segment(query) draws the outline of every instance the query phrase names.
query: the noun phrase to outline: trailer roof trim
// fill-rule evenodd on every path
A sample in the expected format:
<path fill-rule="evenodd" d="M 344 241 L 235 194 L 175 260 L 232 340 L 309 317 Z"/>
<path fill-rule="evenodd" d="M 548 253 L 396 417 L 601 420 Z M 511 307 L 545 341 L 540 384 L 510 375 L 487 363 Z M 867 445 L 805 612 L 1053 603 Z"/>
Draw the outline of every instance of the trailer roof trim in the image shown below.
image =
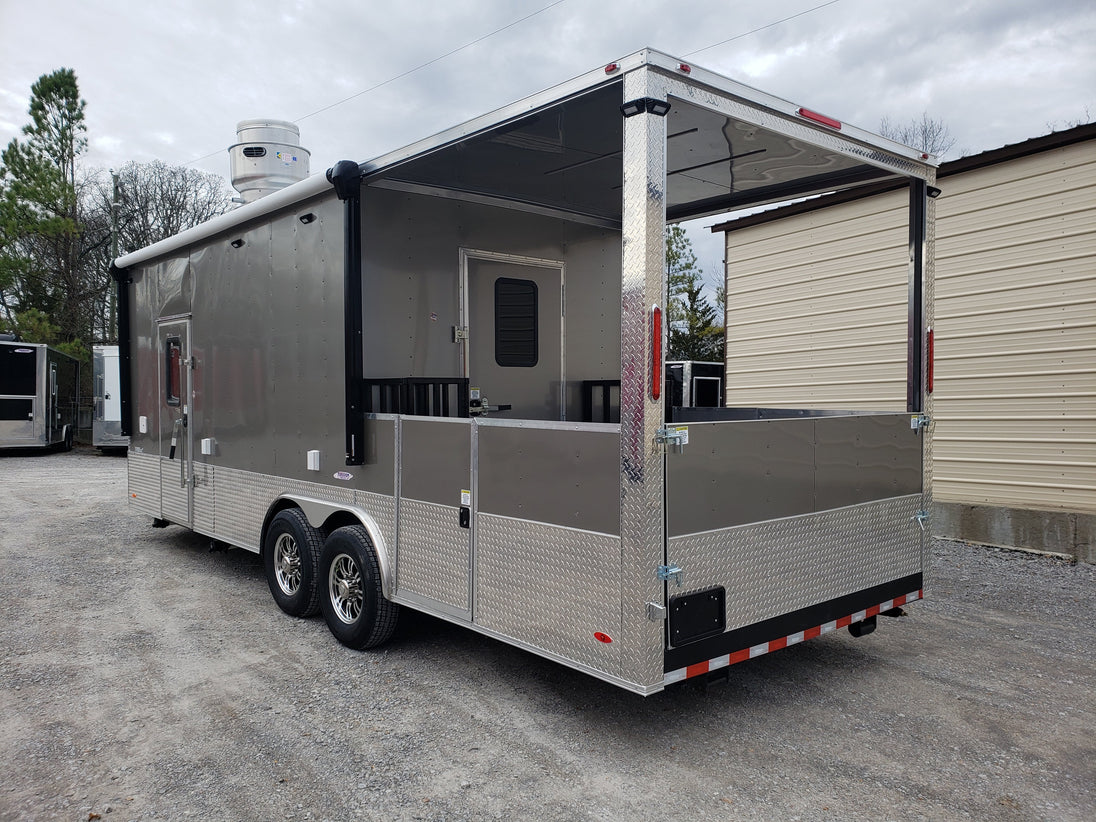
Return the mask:
<path fill-rule="evenodd" d="M 604 65 L 556 86 L 361 164 L 364 184 L 439 192 L 548 210 L 570 219 L 618 226 L 622 220 L 623 128 L 619 106 L 624 75 L 640 70 L 655 71 L 672 106 L 667 122 L 667 218 L 673 221 L 841 189 L 891 178 L 928 176 L 936 163 L 916 150 L 843 123 L 840 133 L 803 119 L 800 106 L 691 64 L 685 73 L 680 60 L 649 48 L 616 61 L 617 69 L 607 75 Z M 332 190 L 323 174 L 318 174 L 192 229 L 120 258 L 115 265 L 125 268 L 169 255 Z"/>

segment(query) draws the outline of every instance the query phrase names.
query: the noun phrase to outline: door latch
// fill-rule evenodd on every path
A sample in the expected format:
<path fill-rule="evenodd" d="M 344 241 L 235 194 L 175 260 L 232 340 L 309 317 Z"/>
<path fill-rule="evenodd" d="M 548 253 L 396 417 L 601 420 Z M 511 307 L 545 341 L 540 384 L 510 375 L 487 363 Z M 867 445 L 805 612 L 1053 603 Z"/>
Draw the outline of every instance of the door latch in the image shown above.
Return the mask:
<path fill-rule="evenodd" d="M 665 606 L 660 603 L 650 602 L 646 602 L 646 612 L 648 620 L 655 622 L 667 620 L 667 610 Z"/>
<path fill-rule="evenodd" d="M 674 580 L 679 588 L 683 586 L 683 569 L 677 566 L 669 565 L 659 565 L 657 571 L 658 579 L 662 581 Z"/>
<path fill-rule="evenodd" d="M 926 531 L 926 522 L 930 520 L 930 515 L 926 510 L 921 510 L 911 517 L 911 521 L 916 521 L 923 533 Z"/>
<path fill-rule="evenodd" d="M 659 429 L 656 436 L 656 442 L 667 446 L 668 452 L 678 454 L 683 453 L 684 446 L 688 444 L 689 439 L 687 426 L 676 426 L 674 427 L 664 427 Z"/>
<path fill-rule="evenodd" d="M 183 418 L 175 419 L 172 430 L 168 460 L 174 460 L 176 451 L 179 431 L 180 427 L 185 425 Z"/>
<path fill-rule="evenodd" d="M 911 416 L 910 426 L 912 430 L 918 431 L 922 428 L 927 428 L 932 423 L 932 419 L 926 415 L 921 414 Z"/>

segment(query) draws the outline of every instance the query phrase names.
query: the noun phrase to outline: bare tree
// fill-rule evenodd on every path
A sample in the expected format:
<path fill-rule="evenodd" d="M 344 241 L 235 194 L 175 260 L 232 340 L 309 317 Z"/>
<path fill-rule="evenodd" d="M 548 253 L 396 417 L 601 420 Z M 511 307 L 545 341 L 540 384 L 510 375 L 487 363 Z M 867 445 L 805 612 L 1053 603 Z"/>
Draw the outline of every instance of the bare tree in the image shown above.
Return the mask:
<path fill-rule="evenodd" d="M 1065 120 L 1061 130 L 1069 129 L 1094 122 L 1090 107 L 1085 105 L 1083 116 Z M 1049 121 L 1046 123 L 1048 132 L 1060 130 L 1058 125 L 1059 121 Z"/>
<path fill-rule="evenodd" d="M 894 122 L 888 117 L 884 117 L 880 124 L 880 135 L 941 158 L 955 146 L 956 138 L 952 136 L 948 127 L 943 121 L 931 118 L 927 112 L 923 112 L 919 119 L 913 119 L 905 123 Z"/>
<path fill-rule="evenodd" d="M 120 205 L 118 213 L 119 251 L 123 253 L 141 248 L 207 221 L 227 211 L 231 205 L 232 194 L 223 177 L 182 166 L 171 166 L 157 160 L 149 163 L 128 162 L 117 171 Z M 100 207 L 108 211 L 113 195 L 113 184 L 108 176 L 102 176 L 97 195 Z"/>
<path fill-rule="evenodd" d="M 85 238 L 95 256 L 99 287 L 96 303 L 96 338 L 109 342 L 114 340 L 112 300 L 113 290 L 108 273 L 115 244 L 119 255 L 139 249 L 198 225 L 227 211 L 231 204 L 232 195 L 223 177 L 181 166 L 170 166 L 158 160 L 148 163 L 127 162 L 116 174 L 99 170 L 93 173 L 83 191 Z M 116 231 L 116 244 L 111 242 Z"/>

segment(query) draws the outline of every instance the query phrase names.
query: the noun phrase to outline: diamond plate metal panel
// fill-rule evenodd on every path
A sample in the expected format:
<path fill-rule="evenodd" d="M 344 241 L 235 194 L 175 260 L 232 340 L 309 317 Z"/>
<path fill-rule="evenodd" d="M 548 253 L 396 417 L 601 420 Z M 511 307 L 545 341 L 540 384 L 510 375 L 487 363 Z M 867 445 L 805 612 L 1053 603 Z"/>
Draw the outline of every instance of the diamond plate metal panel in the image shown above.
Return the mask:
<path fill-rule="evenodd" d="M 193 464 L 194 487 L 193 492 L 193 529 L 209 534 L 214 534 L 216 530 L 214 470 L 213 466 L 203 463 Z"/>
<path fill-rule="evenodd" d="M 923 279 L 922 283 L 924 322 L 926 329 L 935 327 L 935 256 L 937 199 L 929 198 L 927 202 L 926 234 L 923 255 Z M 932 480 L 934 471 L 933 434 L 934 425 L 921 429 L 922 442 L 922 465 L 923 489 L 921 510 L 927 512 L 933 509 L 933 491 Z M 922 535 L 922 564 L 926 571 L 931 567 L 929 555 L 931 548 L 931 541 L 927 533 Z M 935 418 L 933 393 L 926 393 L 924 397 L 923 412 L 931 419 Z M 936 170 L 931 168 L 926 184 L 934 187 L 936 180 Z M 928 373 L 927 361 L 923 367 L 923 373 Z M 929 587 L 926 579 L 923 587 Z"/>
<path fill-rule="evenodd" d="M 277 495 L 272 483 L 276 478 L 244 471 L 216 467 L 215 472 L 215 521 L 218 525 L 218 536 L 231 543 L 257 551 L 260 545 L 262 523 L 269 505 Z"/>
<path fill-rule="evenodd" d="M 921 531 L 914 517 L 921 504 L 921 495 L 915 494 L 808 515 L 774 520 L 674 538 L 669 541 L 668 561 L 684 569 L 684 587 L 672 593 L 684 593 L 722 584 L 727 590 L 727 630 L 731 630 L 922 571 Z"/>
<path fill-rule="evenodd" d="M 159 472 L 160 462 L 158 456 L 131 451 L 127 456 L 127 466 L 129 503 L 132 510 L 154 517 L 161 517 L 160 477 Z"/>
<path fill-rule="evenodd" d="M 656 685 L 661 680 L 664 646 L 662 624 L 648 620 L 645 602 L 663 603 L 663 585 L 657 580 L 656 569 L 663 559 L 663 453 L 655 438 L 663 417 L 662 402 L 650 399 L 652 362 L 649 327 L 651 306 L 664 304 L 665 284 L 664 238 L 666 177 L 665 168 L 665 118 L 645 112 L 624 120 L 623 167 L 624 171 L 621 336 L 621 526 L 622 560 L 621 591 L 622 615 L 621 632 L 622 676 L 643 686 Z M 624 100 L 666 97 L 658 77 L 644 67 L 625 75 Z"/>
<path fill-rule="evenodd" d="M 166 519 L 179 524 L 189 525 L 191 521 L 190 510 L 190 489 L 185 483 L 186 461 L 181 458 L 171 460 L 165 457 L 161 457 L 159 466 L 160 470 L 160 487 L 162 516 Z"/>
<path fill-rule="evenodd" d="M 384 541 L 384 547 L 390 556 L 394 554 L 396 545 L 396 502 L 395 497 L 369 492 L 355 491 L 354 496 L 354 501 L 357 506 L 371 515 L 375 521 L 380 532 L 380 536 Z"/>
<path fill-rule="evenodd" d="M 267 511 L 276 499 L 283 494 L 296 494 L 335 504 L 350 506 L 355 505 L 356 493 L 352 488 L 334 486 L 214 466 L 212 483 L 215 497 L 214 520 L 216 527 L 210 534 L 233 544 L 255 551 L 260 549 L 262 525 Z M 359 492 L 364 497 L 381 496 Z"/>
<path fill-rule="evenodd" d="M 470 590 L 470 530 L 459 527 L 459 508 L 414 500 L 400 499 L 398 524 L 396 578 L 397 594 L 412 593 L 467 611 L 471 611 Z"/>
<path fill-rule="evenodd" d="M 599 631 L 618 641 L 621 635 L 621 540 L 608 535 L 481 513 L 476 518 L 475 622 L 485 628 L 613 676 L 619 675 L 624 642 L 600 642 L 594 635 Z"/>

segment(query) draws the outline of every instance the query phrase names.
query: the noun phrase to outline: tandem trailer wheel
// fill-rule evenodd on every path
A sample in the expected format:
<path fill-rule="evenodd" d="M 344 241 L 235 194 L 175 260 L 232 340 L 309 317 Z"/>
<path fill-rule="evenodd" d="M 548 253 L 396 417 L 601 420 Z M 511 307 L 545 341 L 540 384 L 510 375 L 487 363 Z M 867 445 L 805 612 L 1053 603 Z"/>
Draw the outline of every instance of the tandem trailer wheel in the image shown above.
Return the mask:
<path fill-rule="evenodd" d="M 342 645 L 358 650 L 372 648 L 384 643 L 393 635 L 400 607 L 383 596 L 379 566 L 370 537 L 362 525 L 352 525 L 336 529 L 328 536 L 323 549 L 320 564 L 323 589 L 321 596 L 321 609 L 331 632 Z"/>
<path fill-rule="evenodd" d="M 312 526 L 299 508 L 287 508 L 277 513 L 271 521 L 264 540 L 263 553 L 264 568 L 271 594 L 281 610 L 292 616 L 301 617 L 311 616 L 319 612 L 319 570 L 323 539 L 319 531 Z"/>

